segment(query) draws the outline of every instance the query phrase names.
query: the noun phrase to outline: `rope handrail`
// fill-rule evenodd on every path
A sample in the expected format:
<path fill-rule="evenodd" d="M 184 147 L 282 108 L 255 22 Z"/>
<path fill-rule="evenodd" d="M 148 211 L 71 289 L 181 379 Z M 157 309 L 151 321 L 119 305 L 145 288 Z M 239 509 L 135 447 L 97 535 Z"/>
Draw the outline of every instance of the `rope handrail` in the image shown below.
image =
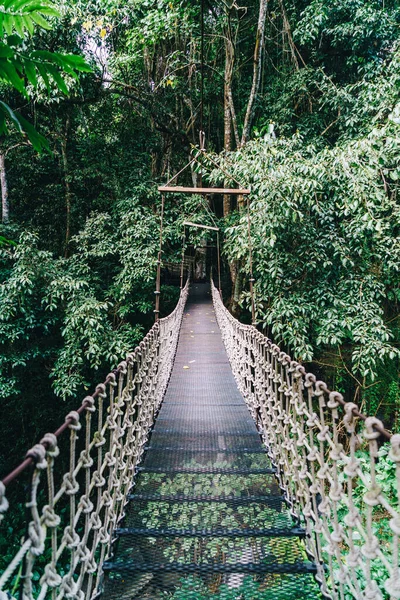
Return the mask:
<path fill-rule="evenodd" d="M 212 282 L 213 301 L 218 322 L 236 381 L 257 423 L 269 455 L 276 469 L 280 486 L 295 518 L 306 529 L 306 549 L 315 562 L 323 596 L 335 600 L 354 598 L 358 600 L 392 600 L 400 598 L 399 543 L 400 531 L 400 516 L 398 505 L 400 498 L 400 434 L 390 434 L 378 418 L 364 416 L 354 402 L 345 402 L 341 393 L 329 390 L 327 386 L 281 350 L 253 326 L 242 324 L 231 315 L 224 305 L 217 289 Z M 377 464 L 384 460 L 385 469 L 391 467 L 396 473 L 393 478 L 393 497 L 381 488 Z M 382 437 L 391 443 L 387 457 L 379 456 L 378 438 Z M 379 539 L 375 533 L 383 519 L 388 523 L 386 537 Z M 361 459 L 358 451 L 365 443 L 367 458 Z"/>
<path fill-rule="evenodd" d="M 30 486 L 30 500 L 26 505 L 31 517 L 26 536 L 16 554 L 0 577 L 0 600 L 10 599 L 9 590 L 17 585 L 13 579 L 22 562 L 23 566 L 20 587 L 24 600 L 64 599 L 90 600 L 99 594 L 102 578 L 102 565 L 109 552 L 114 530 L 123 517 L 128 495 L 151 428 L 165 392 L 171 372 L 189 287 L 189 280 L 182 290 L 176 307 L 170 315 L 156 322 L 137 348 L 129 354 L 95 391 L 92 395 L 84 398 L 79 409 L 68 414 L 63 425 L 54 433 L 48 433 L 28 452 L 24 461 L 0 483 L 0 522 L 5 516 L 9 507 L 5 494 L 6 487 L 30 465 L 34 465 Z M 66 430 L 70 430 L 69 445 L 69 467 L 59 482 L 54 467 L 59 452 L 58 437 Z M 38 583 L 33 581 L 34 571 L 41 573 Z"/>

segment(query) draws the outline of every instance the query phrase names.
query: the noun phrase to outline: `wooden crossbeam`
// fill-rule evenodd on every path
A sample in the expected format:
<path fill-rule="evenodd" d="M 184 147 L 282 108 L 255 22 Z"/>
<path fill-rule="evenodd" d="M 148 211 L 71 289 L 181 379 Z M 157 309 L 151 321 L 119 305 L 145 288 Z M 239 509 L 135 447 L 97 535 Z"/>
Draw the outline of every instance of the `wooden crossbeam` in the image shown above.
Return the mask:
<path fill-rule="evenodd" d="M 219 228 L 217 227 L 210 226 L 199 224 L 193 222 L 185 221 L 183 224 L 183 225 L 206 229 L 217 231 L 219 231 Z"/>
<path fill-rule="evenodd" d="M 183 193 L 204 195 L 211 194 L 238 195 L 250 195 L 250 190 L 248 189 L 232 188 L 234 189 L 224 188 L 198 188 L 179 186 L 159 186 L 158 191 L 162 193 Z"/>

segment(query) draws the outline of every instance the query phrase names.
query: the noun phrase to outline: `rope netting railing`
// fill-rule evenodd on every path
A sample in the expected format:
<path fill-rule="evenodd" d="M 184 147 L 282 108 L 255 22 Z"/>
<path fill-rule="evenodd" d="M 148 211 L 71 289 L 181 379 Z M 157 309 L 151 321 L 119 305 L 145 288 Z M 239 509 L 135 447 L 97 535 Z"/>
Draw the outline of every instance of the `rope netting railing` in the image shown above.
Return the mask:
<path fill-rule="evenodd" d="M 400 517 L 398 504 L 400 497 L 400 434 L 390 435 L 377 418 L 363 416 L 354 402 L 345 402 L 340 393 L 329 390 L 324 382 L 319 381 L 252 326 L 240 324 L 224 306 L 219 293 L 213 284 L 213 300 L 218 322 L 236 381 L 260 429 L 269 455 L 276 469 L 280 486 L 293 515 L 305 527 L 307 551 L 316 563 L 323 596 L 336 600 L 400 599 L 399 547 Z M 391 473 L 392 483 L 389 490 L 384 491 L 380 479 L 382 472 Z M 390 439 L 388 447 L 381 443 Z"/>
<path fill-rule="evenodd" d="M 140 344 L 96 389 L 94 395 L 85 397 L 80 408 L 66 415 L 65 423 L 57 432 L 48 434 L 27 453 L 24 463 L 0 483 L 0 517 L 5 525 L 14 506 L 9 507 L 5 494 L 7 485 L 31 463 L 33 468 L 30 478 L 30 497 L 27 506 L 30 515 L 27 533 L 16 554 L 0 577 L 0 600 L 12 598 L 11 590 L 18 590 L 19 597 L 25 600 L 44 599 L 60 600 L 64 598 L 86 600 L 96 597 L 101 589 L 103 563 L 109 551 L 114 529 L 123 517 L 129 491 L 132 485 L 136 468 L 144 452 L 144 447 L 166 389 L 174 360 L 188 289 L 187 283 L 173 312 L 155 324 Z M 69 438 L 60 451 L 58 437 L 65 429 L 69 429 Z M 66 469 L 59 470 L 66 452 L 68 456 Z"/>

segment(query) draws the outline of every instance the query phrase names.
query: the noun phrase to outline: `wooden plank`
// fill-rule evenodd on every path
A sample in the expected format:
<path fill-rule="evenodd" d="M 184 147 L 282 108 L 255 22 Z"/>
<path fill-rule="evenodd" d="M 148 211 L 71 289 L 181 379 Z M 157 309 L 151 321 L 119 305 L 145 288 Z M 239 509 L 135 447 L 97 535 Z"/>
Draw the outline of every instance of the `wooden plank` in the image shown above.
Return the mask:
<path fill-rule="evenodd" d="M 186 221 L 182 224 L 186 226 L 191 226 L 199 228 L 209 229 L 210 230 L 219 231 L 219 229 L 218 227 L 208 226 L 200 224 L 199 224 L 192 222 Z"/>
<path fill-rule="evenodd" d="M 206 194 L 249 195 L 251 190 L 247 189 L 240 189 L 236 188 L 232 189 L 226 188 L 196 188 L 180 186 L 159 186 L 158 191 L 162 193 L 184 193 L 205 195 Z"/>

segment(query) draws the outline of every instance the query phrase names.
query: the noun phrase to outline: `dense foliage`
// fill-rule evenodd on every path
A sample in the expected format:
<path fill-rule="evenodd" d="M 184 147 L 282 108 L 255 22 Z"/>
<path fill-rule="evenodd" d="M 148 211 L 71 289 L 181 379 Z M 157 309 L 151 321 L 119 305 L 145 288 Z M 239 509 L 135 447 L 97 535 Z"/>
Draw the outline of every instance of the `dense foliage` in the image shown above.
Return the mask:
<path fill-rule="evenodd" d="M 151 324 L 160 206 L 156 185 L 181 169 L 199 141 L 201 85 L 200 3 L 191 0 L 74 1 L 68 5 L 7 0 L 0 12 L 0 74 L 3 97 L 0 145 L 3 221 L 0 231 L 0 399 L 8 418 L 4 438 L 18 437 L 15 448 L 0 447 L 2 470 L 6 470 L 43 431 L 43 414 L 51 429 L 80 395 L 108 372 Z M 205 4 L 203 125 L 208 150 L 218 153 L 225 170 L 252 187 L 252 234 L 258 323 L 283 347 L 335 386 L 366 404 L 366 410 L 386 416 L 390 427 L 398 424 L 399 290 L 399 237 L 400 11 L 396 1 L 344 0 L 260 0 L 238 4 L 218 1 Z M 177 196 L 167 198 L 164 256 L 167 263 L 179 263 L 183 220 L 188 219 L 210 224 L 218 219 L 225 232 L 223 249 L 225 296 L 236 315 L 248 320 L 248 244 L 245 213 L 233 198 L 212 198 L 210 204 Z M 162 307 L 166 313 L 176 301 L 177 288 L 170 286 L 165 270 Z M 198 169 L 192 168 L 179 181 L 198 182 Z M 213 171 L 210 182 L 229 183 L 229 177 Z M 35 152 L 47 146 L 50 152 Z"/>
<path fill-rule="evenodd" d="M 399 268 L 400 264 L 398 182 L 400 176 L 399 147 L 399 126 L 393 112 L 384 127 L 375 127 L 367 136 L 328 148 L 319 149 L 305 141 L 299 133 L 290 139 L 274 140 L 268 135 L 250 144 L 226 159 L 234 173 L 253 189 L 252 224 L 253 256 L 256 280 L 257 318 L 275 340 L 302 361 L 316 360 L 317 365 L 331 366 L 348 374 L 356 386 L 356 395 L 366 391 L 384 371 L 396 380 L 396 367 L 399 355 L 398 303 L 400 299 Z M 225 251 L 230 261 L 239 261 L 245 274 L 248 264 L 247 216 L 236 213 L 227 228 Z M 348 395 L 350 382 L 346 379 L 346 391 Z M 341 387 L 341 382 L 336 380 L 333 385 Z"/>

